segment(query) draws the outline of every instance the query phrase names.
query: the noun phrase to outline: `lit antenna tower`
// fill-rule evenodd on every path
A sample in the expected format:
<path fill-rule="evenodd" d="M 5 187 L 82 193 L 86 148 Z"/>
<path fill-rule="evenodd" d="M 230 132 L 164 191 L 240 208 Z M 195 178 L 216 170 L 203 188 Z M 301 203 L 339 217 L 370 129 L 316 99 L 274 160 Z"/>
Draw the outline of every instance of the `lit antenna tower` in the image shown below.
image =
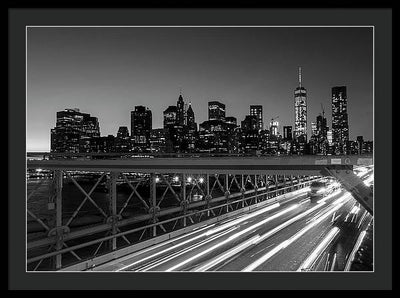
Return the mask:
<path fill-rule="evenodd" d="M 298 149 L 303 150 L 305 145 L 307 142 L 307 93 L 306 89 L 302 85 L 302 78 L 301 67 L 299 67 L 298 74 L 299 82 L 299 86 L 295 89 L 294 94 L 295 116 L 294 136 L 295 140 L 300 144 L 300 148 Z"/>

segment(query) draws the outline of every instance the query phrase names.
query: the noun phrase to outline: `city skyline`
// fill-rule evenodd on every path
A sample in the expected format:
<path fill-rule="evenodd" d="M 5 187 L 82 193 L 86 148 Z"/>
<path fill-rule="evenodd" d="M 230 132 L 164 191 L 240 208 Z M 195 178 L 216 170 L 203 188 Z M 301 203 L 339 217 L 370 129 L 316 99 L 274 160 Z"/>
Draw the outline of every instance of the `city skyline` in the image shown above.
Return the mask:
<path fill-rule="evenodd" d="M 116 135 L 120 126 L 130 127 L 130 111 L 141 104 L 153 111 L 153 128 L 162 128 L 163 112 L 170 105 L 175 104 L 181 89 L 185 101 L 191 102 L 197 124 L 208 119 L 207 102 L 216 100 L 226 104 L 226 115 L 236 117 L 239 124 L 249 114 L 249 105 L 263 105 L 263 125 L 268 129 L 270 119 L 279 116 L 279 132 L 283 134 L 283 126 L 294 126 L 294 91 L 298 83 L 297 68 L 302 66 L 302 84 L 307 90 L 307 133 L 311 133 L 311 124 L 321 112 L 321 104 L 323 104 L 328 126 L 332 129 L 331 87 L 347 85 L 347 98 L 350 139 L 354 140 L 360 134 L 367 140 L 372 140 L 372 32 L 371 28 L 180 28 L 183 32 L 173 28 L 160 28 L 151 34 L 143 28 L 139 33 L 131 34 L 140 39 L 142 48 L 134 61 L 137 68 L 120 65 L 125 60 L 116 58 L 117 53 L 124 53 L 123 57 L 133 57 L 126 53 L 128 36 L 128 28 L 87 28 L 28 28 L 28 46 L 27 151 L 48 151 L 50 147 L 50 130 L 55 124 L 55 113 L 66 108 L 77 108 L 98 118 L 101 135 Z M 306 39 L 316 39 L 323 44 L 320 48 L 327 47 L 333 36 L 347 42 L 347 50 L 330 46 L 334 49 L 325 57 L 315 52 L 304 57 L 304 48 L 295 53 L 288 51 L 289 46 L 283 46 L 285 40 L 277 35 L 276 29 L 284 29 L 292 45 L 299 38 L 295 33 Z M 275 64 L 266 56 L 267 62 L 259 60 L 260 67 L 251 56 L 251 51 L 245 47 L 234 48 L 230 47 L 235 41 L 246 41 L 259 59 L 260 52 L 265 46 L 265 40 L 256 38 L 270 34 L 279 45 L 271 52 L 274 57 L 278 54 L 277 48 L 286 48 L 290 63 Z M 166 55 L 144 55 L 144 49 L 159 41 Z M 172 58 L 172 48 L 184 56 L 193 58 L 183 63 L 178 63 L 179 57 Z M 325 65 L 338 65 L 329 72 L 322 73 L 318 61 L 326 61 Z M 215 52 L 210 48 L 195 49 L 201 42 L 208 41 L 208 45 L 215 45 Z M 180 43 L 180 47 L 167 47 L 168 37 Z M 141 83 L 132 82 L 126 74 L 132 71 Z M 112 60 L 123 70 L 113 72 Z M 171 78 L 167 76 L 167 66 L 175 65 L 177 69 L 170 69 Z M 160 65 L 146 64 L 158 57 Z M 98 73 L 99 67 L 104 70 L 107 65 L 109 73 Z M 173 30 L 167 34 L 160 35 L 160 30 Z M 118 47 L 104 42 L 114 40 Z M 139 57 L 147 57 L 141 66 Z M 190 73 L 186 69 L 197 65 Z M 230 48 L 236 53 L 223 52 Z M 193 36 L 190 42 L 183 37 Z M 153 77 L 153 82 L 143 82 Z M 209 62 L 201 68 L 201 62 Z M 279 53 L 282 60 L 286 54 Z M 63 34 L 55 35 L 60 29 Z M 249 39 L 248 32 L 254 33 Z M 172 83 L 161 84 L 165 80 Z M 61 62 L 60 57 L 68 58 Z M 220 37 L 226 37 L 221 43 Z M 93 47 L 98 43 L 97 51 Z M 83 57 L 90 59 L 84 62 Z M 56 66 L 51 63 L 57 61 Z"/>

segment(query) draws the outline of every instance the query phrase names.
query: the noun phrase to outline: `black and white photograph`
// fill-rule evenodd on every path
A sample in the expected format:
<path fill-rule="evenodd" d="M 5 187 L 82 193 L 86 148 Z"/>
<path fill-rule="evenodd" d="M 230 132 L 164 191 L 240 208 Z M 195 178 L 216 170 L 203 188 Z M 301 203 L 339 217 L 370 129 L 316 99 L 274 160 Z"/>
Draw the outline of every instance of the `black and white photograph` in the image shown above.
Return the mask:
<path fill-rule="evenodd" d="M 279 289 L 384 289 L 391 287 L 392 249 L 392 184 L 391 65 L 391 9 L 289 9 L 125 8 L 66 8 L 12 9 L 9 15 L 9 124 L 9 278 L 13 288 L 32 289 L 77 289 L 106 290 L 141 289 Z"/>
<path fill-rule="evenodd" d="M 373 184 L 374 180 L 373 145 L 373 52 L 374 32 L 372 27 L 267 27 L 263 26 L 125 27 L 39 27 L 27 27 L 27 160 L 27 270 L 98 271 L 243 271 L 373 271 Z"/>

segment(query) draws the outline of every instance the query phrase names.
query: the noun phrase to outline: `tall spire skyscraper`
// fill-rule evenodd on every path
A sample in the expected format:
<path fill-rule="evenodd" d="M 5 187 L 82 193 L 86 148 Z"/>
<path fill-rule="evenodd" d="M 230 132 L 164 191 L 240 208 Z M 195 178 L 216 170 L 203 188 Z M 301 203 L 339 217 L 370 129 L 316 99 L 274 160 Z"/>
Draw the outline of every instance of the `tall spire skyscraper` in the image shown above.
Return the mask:
<path fill-rule="evenodd" d="M 183 94 L 180 94 L 177 103 L 177 124 L 180 125 L 184 125 L 185 117 L 185 112 L 184 101 L 182 95 Z"/>
<path fill-rule="evenodd" d="M 299 153 L 304 152 L 305 146 L 307 142 L 307 93 L 306 89 L 302 85 L 302 78 L 301 67 L 299 67 L 298 74 L 299 82 L 299 86 L 295 89 L 294 94 L 295 118 L 294 134 L 294 138 L 297 144 L 297 152 Z"/>
<path fill-rule="evenodd" d="M 335 148 L 336 154 L 348 154 L 348 150 L 349 132 L 348 118 L 347 107 L 347 90 L 346 86 L 337 86 L 332 88 L 332 133 L 333 141 Z"/>

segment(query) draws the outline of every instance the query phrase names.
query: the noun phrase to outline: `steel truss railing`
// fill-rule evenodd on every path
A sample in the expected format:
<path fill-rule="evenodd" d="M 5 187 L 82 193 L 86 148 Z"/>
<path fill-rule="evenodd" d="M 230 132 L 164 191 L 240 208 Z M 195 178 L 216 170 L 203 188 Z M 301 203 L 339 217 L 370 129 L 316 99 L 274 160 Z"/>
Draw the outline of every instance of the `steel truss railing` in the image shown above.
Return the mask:
<path fill-rule="evenodd" d="M 51 224 L 47 224 L 31 211 L 27 209 L 27 215 L 33 218 L 43 229 L 46 233 L 46 237 L 27 242 L 27 251 L 31 253 L 27 261 L 30 271 L 41 270 L 57 270 L 68 265 L 134 244 L 143 240 L 146 236 L 150 238 L 182 228 L 200 222 L 205 219 L 240 209 L 305 186 L 315 179 L 320 178 L 283 176 L 283 181 L 279 182 L 279 176 L 261 175 L 196 174 L 192 175 L 175 173 L 171 175 L 160 175 L 153 173 L 135 183 L 131 182 L 126 173 L 114 171 L 101 173 L 90 190 L 86 191 L 69 171 L 55 169 L 50 190 L 49 203 L 55 205 L 54 220 Z M 62 191 L 64 179 L 69 179 L 84 196 L 82 200 L 69 217 L 63 218 L 62 197 Z M 103 218 L 103 223 L 78 229 L 74 229 L 70 226 L 87 202 L 91 204 Z M 95 200 L 92 196 L 95 190 L 105 178 L 108 189 L 108 210 L 104 210 Z M 129 187 L 131 191 L 119 210 L 117 204 L 117 179 L 124 181 Z M 133 202 L 141 204 L 146 213 L 136 215 L 126 218 L 122 217 L 123 211 Z M 149 196 L 147 200 L 138 192 L 138 187 L 149 180 Z M 168 193 L 169 193 L 179 206 L 162 206 Z M 94 252 L 89 255 L 82 256 L 78 250 L 87 249 L 94 245 Z M 32 198 L 42 183 L 40 182 L 27 196 L 28 200 Z M 181 185 L 179 194 L 175 191 L 172 184 L 179 180 Z M 192 202 L 193 192 L 200 193 L 202 200 Z M 161 196 L 157 196 L 157 185 L 163 185 L 165 189 Z M 44 260 L 49 260 L 51 265 L 43 266 Z M 74 259 L 64 257 L 68 252 Z M 142 223 L 139 227 L 133 226 Z"/>

